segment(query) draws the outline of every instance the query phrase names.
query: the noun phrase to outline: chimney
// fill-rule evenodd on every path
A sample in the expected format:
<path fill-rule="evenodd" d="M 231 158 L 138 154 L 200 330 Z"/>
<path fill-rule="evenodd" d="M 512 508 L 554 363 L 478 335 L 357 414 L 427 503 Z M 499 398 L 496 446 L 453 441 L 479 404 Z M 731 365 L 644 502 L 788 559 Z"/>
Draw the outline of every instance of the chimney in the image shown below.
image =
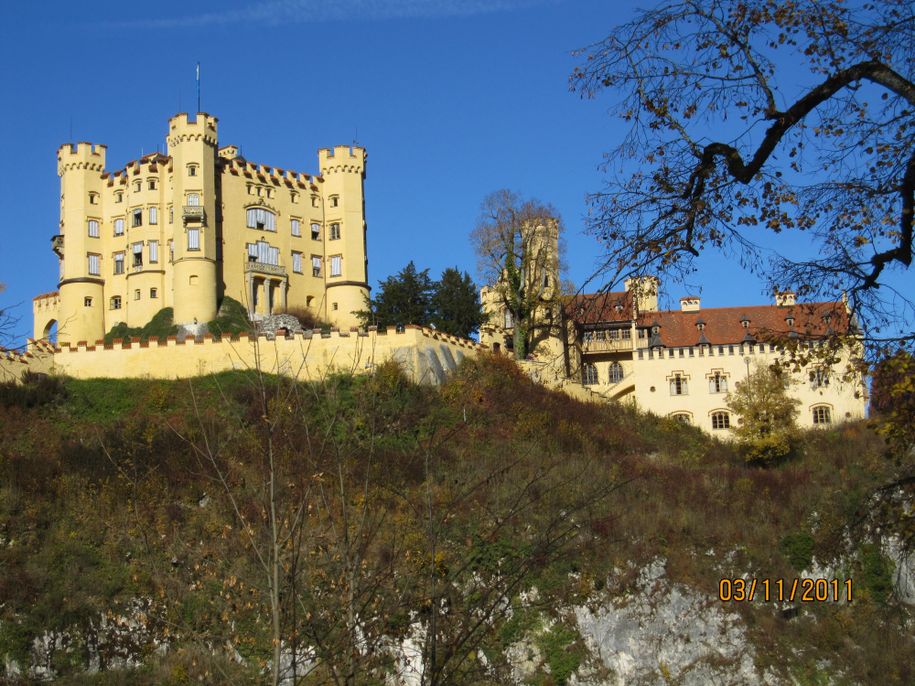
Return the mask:
<path fill-rule="evenodd" d="M 685 296 L 680 298 L 681 312 L 698 312 L 700 309 L 700 298 L 696 296 Z"/>
<path fill-rule="evenodd" d="M 796 294 L 792 291 L 782 291 L 784 292 L 775 291 L 775 302 L 776 306 L 781 307 L 792 306 L 796 304 Z"/>

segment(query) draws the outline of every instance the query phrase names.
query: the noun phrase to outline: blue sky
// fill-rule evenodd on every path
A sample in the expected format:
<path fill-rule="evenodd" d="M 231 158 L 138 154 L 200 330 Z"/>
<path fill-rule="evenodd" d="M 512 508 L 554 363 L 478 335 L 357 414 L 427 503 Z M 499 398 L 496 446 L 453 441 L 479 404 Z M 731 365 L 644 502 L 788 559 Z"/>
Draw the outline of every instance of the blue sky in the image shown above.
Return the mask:
<path fill-rule="evenodd" d="M 601 154 L 615 147 L 623 133 L 622 125 L 607 115 L 611 100 L 583 101 L 569 91 L 567 78 L 577 61 L 570 52 L 597 40 L 647 2 L 555 0 L 213 0 L 143 3 L 102 0 L 93 2 L 4 3 L 0 33 L 4 106 L 0 111 L 6 151 L 0 174 L 0 196 L 7 211 L 0 227 L 7 250 L 0 251 L 0 281 L 8 284 L 2 303 L 19 303 L 23 336 L 31 331 L 31 297 L 56 288 L 57 263 L 49 244 L 58 222 L 56 148 L 73 139 L 107 144 L 109 170 L 163 145 L 167 119 L 177 111 L 195 110 L 194 67 L 202 64 L 202 109 L 220 118 L 220 144 L 241 144 L 246 159 L 314 174 L 317 148 L 359 141 L 369 152 L 366 198 L 371 285 L 413 260 L 434 275 L 454 264 L 476 276 L 476 263 L 468 239 L 484 195 L 503 186 L 555 205 L 567 225 L 569 277 L 579 285 L 591 275 L 600 247 L 583 232 L 586 193 L 601 189 Z M 703 307 L 767 302 L 762 283 L 728 260 L 703 258 L 709 277 L 702 291 Z M 684 293 L 675 285 L 667 295 L 674 299 Z"/>

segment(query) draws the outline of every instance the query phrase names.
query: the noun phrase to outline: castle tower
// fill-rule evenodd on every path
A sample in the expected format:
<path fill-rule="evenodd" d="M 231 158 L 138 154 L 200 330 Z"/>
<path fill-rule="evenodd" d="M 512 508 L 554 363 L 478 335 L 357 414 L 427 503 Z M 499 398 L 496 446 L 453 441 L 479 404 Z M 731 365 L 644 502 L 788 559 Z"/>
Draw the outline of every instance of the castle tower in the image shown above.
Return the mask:
<path fill-rule="evenodd" d="M 217 293 L 216 233 L 218 214 L 215 181 L 215 166 L 217 154 L 217 118 L 201 112 L 192 120 L 186 112 L 170 118 L 167 140 L 168 153 L 172 159 L 172 194 L 174 205 L 174 243 L 173 283 L 174 323 L 182 325 L 204 324 L 215 318 Z"/>
<path fill-rule="evenodd" d="M 365 300 L 369 292 L 367 268 L 366 228 L 363 190 L 366 162 L 365 149 L 355 146 L 337 146 L 331 149 L 319 149 L 319 165 L 323 179 L 322 196 L 326 239 L 324 244 L 325 254 L 326 293 L 324 315 L 328 321 L 343 328 L 356 326 L 359 322 L 353 313 L 365 309 Z"/>
<path fill-rule="evenodd" d="M 105 168 L 106 146 L 81 142 L 61 146 L 58 150 L 58 174 L 61 180 L 61 209 L 60 230 L 52 243 L 62 263 L 59 285 L 60 300 L 58 314 L 58 341 L 75 344 L 80 341 L 94 342 L 104 335 L 104 283 L 102 268 L 103 257 L 100 236 L 100 225 L 103 211 L 102 174 Z"/>

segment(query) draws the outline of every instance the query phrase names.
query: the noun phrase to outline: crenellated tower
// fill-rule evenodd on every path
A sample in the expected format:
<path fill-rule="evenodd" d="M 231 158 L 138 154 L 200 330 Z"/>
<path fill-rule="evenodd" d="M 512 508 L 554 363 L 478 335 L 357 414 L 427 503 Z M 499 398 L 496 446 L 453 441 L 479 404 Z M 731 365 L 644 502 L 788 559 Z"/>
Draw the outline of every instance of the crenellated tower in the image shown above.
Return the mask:
<path fill-rule="evenodd" d="M 61 146 L 57 153 L 57 168 L 61 183 L 59 234 L 52 238 L 52 245 L 61 262 L 59 286 L 58 340 L 64 342 L 95 341 L 104 334 L 104 280 L 102 272 L 102 251 L 99 226 L 104 212 L 103 176 L 106 162 L 106 146 L 80 142 Z"/>
<path fill-rule="evenodd" d="M 218 217 L 218 204 L 216 194 L 217 118 L 205 113 L 198 113 L 194 119 L 185 112 L 170 118 L 167 140 L 168 152 L 172 161 L 172 196 L 174 203 L 173 264 L 173 286 L 174 320 L 176 324 L 189 326 L 203 324 L 215 318 L 217 305 L 217 253 L 216 232 Z"/>
<path fill-rule="evenodd" d="M 336 146 L 319 150 L 319 165 L 323 181 L 321 189 L 326 237 L 325 243 L 326 287 L 325 318 L 341 327 L 356 326 L 359 322 L 353 313 L 365 309 L 365 299 L 369 293 L 367 259 L 367 230 L 364 207 L 364 182 L 366 170 L 366 153 L 364 148 L 356 146 Z"/>

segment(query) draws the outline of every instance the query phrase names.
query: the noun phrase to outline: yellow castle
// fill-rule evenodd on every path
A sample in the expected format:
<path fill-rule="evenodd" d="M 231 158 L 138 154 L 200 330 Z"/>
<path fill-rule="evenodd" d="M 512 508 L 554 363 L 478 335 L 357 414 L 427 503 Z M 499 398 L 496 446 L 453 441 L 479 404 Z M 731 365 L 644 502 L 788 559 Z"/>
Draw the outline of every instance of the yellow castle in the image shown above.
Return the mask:
<path fill-rule="evenodd" d="M 354 312 L 363 309 L 368 290 L 363 186 L 366 166 L 366 150 L 353 145 L 318 150 L 319 176 L 248 162 L 234 145 L 219 147 L 216 116 L 181 113 L 169 119 L 165 154 L 154 153 L 128 163 L 121 171 L 106 171 L 106 146 L 83 142 L 61 146 L 56 156 L 61 184 L 59 229 L 51 244 L 60 261 L 59 290 L 39 296 L 33 301 L 34 339 L 47 341 L 56 326 L 59 343 L 96 342 L 117 323 L 143 327 L 161 308 L 174 308 L 174 322 L 194 334 L 215 317 L 222 298 L 227 295 L 244 304 L 253 320 L 292 307 L 309 310 L 317 318 L 344 329 L 357 324 Z"/>

